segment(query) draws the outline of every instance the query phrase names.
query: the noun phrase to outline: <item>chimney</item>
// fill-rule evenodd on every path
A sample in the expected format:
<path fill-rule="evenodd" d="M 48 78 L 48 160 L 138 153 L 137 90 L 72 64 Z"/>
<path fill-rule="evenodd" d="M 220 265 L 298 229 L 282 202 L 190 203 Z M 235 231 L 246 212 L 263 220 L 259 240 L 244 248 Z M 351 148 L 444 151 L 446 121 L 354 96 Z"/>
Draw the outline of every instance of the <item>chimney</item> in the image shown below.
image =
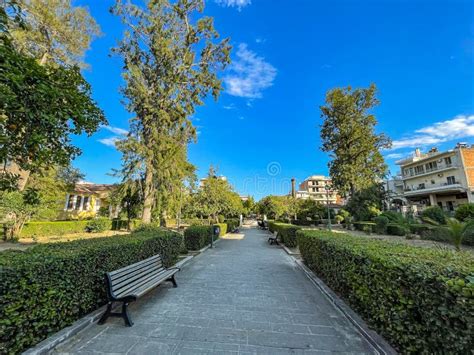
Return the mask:
<path fill-rule="evenodd" d="M 295 182 L 295 178 L 292 178 L 291 181 L 291 195 L 294 199 L 296 197 Z"/>

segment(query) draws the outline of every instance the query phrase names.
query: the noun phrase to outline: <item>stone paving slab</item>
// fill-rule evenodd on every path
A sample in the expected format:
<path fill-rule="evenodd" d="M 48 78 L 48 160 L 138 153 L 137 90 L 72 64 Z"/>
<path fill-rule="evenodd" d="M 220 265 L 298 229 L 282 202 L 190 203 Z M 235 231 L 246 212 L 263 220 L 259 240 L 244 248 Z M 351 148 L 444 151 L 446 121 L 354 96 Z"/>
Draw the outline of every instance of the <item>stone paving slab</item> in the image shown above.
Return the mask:
<path fill-rule="evenodd" d="M 267 244 L 268 233 L 254 229 L 242 229 L 244 238 L 221 240 L 216 247 L 195 258 L 177 276 L 178 288 L 173 288 L 169 285 L 162 285 L 129 307 L 135 325 L 131 328 L 123 326 L 123 319 L 111 317 L 105 326 L 93 325 L 77 335 L 68 342 L 55 349 L 54 353 L 103 354 L 275 354 L 376 353 L 374 349 L 358 331 L 304 274 L 289 256 L 281 248 Z"/>

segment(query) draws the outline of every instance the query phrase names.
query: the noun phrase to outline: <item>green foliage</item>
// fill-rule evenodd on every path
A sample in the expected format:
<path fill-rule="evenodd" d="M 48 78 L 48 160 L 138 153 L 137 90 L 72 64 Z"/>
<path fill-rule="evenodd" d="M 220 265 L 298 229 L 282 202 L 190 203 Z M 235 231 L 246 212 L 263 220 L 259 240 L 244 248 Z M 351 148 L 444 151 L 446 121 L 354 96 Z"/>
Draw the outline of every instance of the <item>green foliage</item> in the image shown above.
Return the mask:
<path fill-rule="evenodd" d="M 408 227 L 404 225 L 400 224 L 397 224 L 391 223 L 387 225 L 387 234 L 392 235 L 400 236 L 404 236 L 407 235 L 410 231 Z"/>
<path fill-rule="evenodd" d="M 304 199 L 302 200 L 298 200 L 297 212 L 298 220 L 309 220 L 313 222 L 313 224 L 317 223 L 322 219 L 327 217 L 327 211 L 325 207 L 320 203 L 314 200 L 310 199 Z"/>
<path fill-rule="evenodd" d="M 466 203 L 468 204 L 463 204 L 457 207 L 455 211 L 454 217 L 458 220 L 464 222 L 468 220 L 469 219 L 474 219 L 474 203 Z"/>
<path fill-rule="evenodd" d="M 112 226 L 112 222 L 109 218 L 103 217 L 97 217 L 99 218 L 92 219 L 88 221 L 87 222 L 85 229 L 88 232 L 94 233 L 103 232 L 107 230 L 110 230 Z"/>
<path fill-rule="evenodd" d="M 286 246 L 291 247 L 296 247 L 297 245 L 296 232 L 301 229 L 301 227 L 290 224 L 275 222 L 269 222 L 269 229 L 272 233 L 274 232 L 278 232 L 279 238 Z"/>
<path fill-rule="evenodd" d="M 218 237 L 224 236 L 227 232 L 227 223 L 217 223 L 212 226 L 218 226 L 219 228 L 219 235 Z"/>
<path fill-rule="evenodd" d="M 39 245 L 22 252 L 10 250 L 0 253 L 0 264 L 2 283 L 0 290 L 0 327 L 2 335 L 0 339 L 0 353 L 19 353 L 26 348 L 30 347 L 96 309 L 106 302 L 106 291 L 104 280 L 105 273 L 139 261 L 160 253 L 166 266 L 171 266 L 176 262 L 182 243 L 182 236 L 177 233 L 156 228 L 133 232 L 131 235 L 89 239 L 70 242 Z"/>
<path fill-rule="evenodd" d="M 374 232 L 380 234 L 386 234 L 387 232 L 387 226 L 389 225 L 390 221 L 386 216 L 382 215 L 375 217 L 374 220 L 375 224 L 376 224 L 374 228 Z"/>
<path fill-rule="evenodd" d="M 248 196 L 247 200 L 243 201 L 244 213 L 245 216 L 249 216 L 251 214 L 255 212 L 255 204 L 256 204 L 254 199 L 252 196 Z"/>
<path fill-rule="evenodd" d="M 225 222 L 227 225 L 227 230 L 228 232 L 232 232 L 237 229 L 240 225 L 240 219 L 226 219 Z"/>
<path fill-rule="evenodd" d="M 275 196 L 271 195 L 265 197 L 259 201 L 256 205 L 256 211 L 260 214 L 265 215 L 271 219 L 278 219 L 283 216 L 287 214 L 289 209 L 287 202 L 287 196 Z"/>
<path fill-rule="evenodd" d="M 407 221 L 403 214 L 397 212 L 391 211 L 383 211 L 380 216 L 384 216 L 385 217 L 389 220 L 390 223 L 394 223 L 405 224 Z"/>
<path fill-rule="evenodd" d="M 210 244 L 213 233 L 213 226 L 203 226 L 193 225 L 189 227 L 184 231 L 184 241 L 185 245 L 188 250 L 199 250 L 206 246 Z"/>
<path fill-rule="evenodd" d="M 326 95 L 326 105 L 320 107 L 321 115 L 324 120 L 321 130 L 322 150 L 330 153 L 333 159 L 329 164 L 330 174 L 335 188 L 344 195 L 348 194 L 352 197 L 359 191 L 369 188 L 377 181 L 383 178 L 387 169 L 384 159 L 380 151 L 391 146 L 391 140 L 383 134 L 376 134 L 375 129 L 377 121 L 374 115 L 369 111 L 379 104 L 376 94 L 376 88 L 373 83 L 369 88 L 352 89 L 352 87 L 331 89 Z"/>
<path fill-rule="evenodd" d="M 299 248 L 305 262 L 326 284 L 343 297 L 348 304 L 378 332 L 394 345 L 402 353 L 436 353 L 441 350 L 446 353 L 468 354 L 474 347 L 474 326 L 472 311 L 474 304 L 474 256 L 470 253 L 458 253 L 437 249 L 421 248 L 403 244 L 322 231 L 299 231 L 297 235 Z"/>
<path fill-rule="evenodd" d="M 357 221 L 367 221 L 371 220 L 380 214 L 381 212 L 383 197 L 383 189 L 381 184 L 373 184 L 371 186 L 355 192 L 348 202 L 345 208 L 355 219 Z"/>
<path fill-rule="evenodd" d="M 129 221 L 128 219 L 120 219 L 116 218 L 118 219 L 113 219 L 111 222 L 111 229 L 114 230 L 134 230 L 138 228 L 142 225 L 142 221 L 139 219 L 133 219 Z"/>
<path fill-rule="evenodd" d="M 432 220 L 440 224 L 446 224 L 446 216 L 443 210 L 438 206 L 432 206 L 423 210 L 421 214 L 422 218 L 427 218 Z"/>
<path fill-rule="evenodd" d="M 365 221 L 361 221 L 357 222 L 353 222 L 353 224 L 356 230 L 368 232 L 366 231 L 370 230 L 370 232 L 374 232 L 376 227 L 376 223 L 375 222 Z"/>
<path fill-rule="evenodd" d="M 432 228 L 430 225 L 424 224 L 409 224 L 408 226 L 411 233 L 413 233 L 421 236 L 423 232 L 428 231 Z"/>
<path fill-rule="evenodd" d="M 50 222 L 44 221 L 30 222 L 26 223 L 21 232 L 19 237 L 26 238 L 36 237 L 53 236 L 60 236 L 65 234 L 76 233 L 80 233 L 85 231 L 89 221 L 85 220 L 79 220 L 75 221 L 54 221 Z"/>

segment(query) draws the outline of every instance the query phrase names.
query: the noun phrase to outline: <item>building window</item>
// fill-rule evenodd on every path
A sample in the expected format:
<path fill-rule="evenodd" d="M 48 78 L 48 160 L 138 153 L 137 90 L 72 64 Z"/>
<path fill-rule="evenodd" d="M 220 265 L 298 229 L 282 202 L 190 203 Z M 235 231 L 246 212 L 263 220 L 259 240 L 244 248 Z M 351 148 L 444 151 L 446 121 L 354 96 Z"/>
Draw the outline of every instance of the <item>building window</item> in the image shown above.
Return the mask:
<path fill-rule="evenodd" d="M 68 211 L 69 210 L 73 209 L 74 195 L 69 195 L 67 207 Z"/>
<path fill-rule="evenodd" d="M 85 196 L 83 199 L 83 210 L 89 210 L 89 201 L 90 197 L 89 196 Z"/>
<path fill-rule="evenodd" d="M 437 169 L 437 165 L 436 161 L 428 163 L 426 165 L 426 170 L 427 172 L 432 171 Z"/>
<path fill-rule="evenodd" d="M 454 211 L 454 205 L 453 201 L 447 201 L 446 206 L 447 204 L 447 209 L 450 211 Z"/>
<path fill-rule="evenodd" d="M 447 157 L 443 160 L 445 160 L 445 164 L 446 166 L 450 166 L 452 165 L 452 161 L 451 157 Z"/>
<path fill-rule="evenodd" d="M 80 210 L 82 198 L 82 196 L 77 196 L 75 207 L 76 210 Z"/>
<path fill-rule="evenodd" d="M 448 176 L 447 179 L 447 184 L 449 185 L 456 184 L 455 177 L 453 176 Z"/>
<path fill-rule="evenodd" d="M 424 172 L 424 168 L 421 164 L 420 166 L 416 166 L 415 169 L 415 174 L 423 174 Z"/>
<path fill-rule="evenodd" d="M 418 186 L 418 188 L 419 190 L 424 189 L 425 189 L 425 184 L 424 183 L 420 183 Z"/>

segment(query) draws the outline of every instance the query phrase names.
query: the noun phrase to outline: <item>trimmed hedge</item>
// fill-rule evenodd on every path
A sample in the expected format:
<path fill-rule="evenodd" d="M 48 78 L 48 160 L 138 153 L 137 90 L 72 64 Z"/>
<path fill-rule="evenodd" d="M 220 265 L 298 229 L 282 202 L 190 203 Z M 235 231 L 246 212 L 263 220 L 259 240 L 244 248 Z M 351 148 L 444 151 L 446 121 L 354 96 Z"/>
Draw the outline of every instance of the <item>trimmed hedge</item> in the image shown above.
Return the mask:
<path fill-rule="evenodd" d="M 184 232 L 184 241 L 185 245 L 188 250 L 199 250 L 211 243 L 210 242 L 213 231 L 213 226 L 201 226 L 195 225 L 187 228 Z"/>
<path fill-rule="evenodd" d="M 291 224 L 276 222 L 269 222 L 269 230 L 272 232 L 278 232 L 279 238 L 286 246 L 291 247 L 296 247 L 297 245 L 296 232 L 302 228 Z"/>
<path fill-rule="evenodd" d="M 227 224 L 225 223 L 217 223 L 212 226 L 211 225 L 211 229 L 215 226 L 216 226 L 220 227 L 220 230 L 219 237 L 224 236 L 227 232 Z"/>
<path fill-rule="evenodd" d="M 79 233 L 84 232 L 86 227 L 89 222 L 88 220 L 79 220 L 77 221 L 58 221 L 46 222 L 42 221 L 32 222 L 28 222 L 23 228 L 20 234 L 20 238 L 39 237 L 56 235 L 60 236 L 61 235 L 73 233 Z"/>
<path fill-rule="evenodd" d="M 409 224 L 408 226 L 410 230 L 410 232 L 414 234 L 421 235 L 423 232 L 431 230 L 434 227 L 427 224 Z"/>
<path fill-rule="evenodd" d="M 127 219 L 118 219 L 118 218 L 112 220 L 111 229 L 114 230 L 126 230 L 128 222 Z M 130 224 L 131 230 L 133 230 L 141 226 L 143 222 L 139 219 L 131 219 Z"/>
<path fill-rule="evenodd" d="M 100 217 L 93 219 L 89 220 L 85 228 L 87 232 L 95 233 L 102 232 L 106 231 L 111 229 L 112 224 L 111 220 L 105 217 Z"/>
<path fill-rule="evenodd" d="M 391 223 L 387 225 L 387 234 L 391 235 L 400 236 L 404 236 L 408 234 L 409 234 L 410 231 L 408 227 L 404 225 L 392 223 Z"/>
<path fill-rule="evenodd" d="M 421 239 L 447 243 L 453 243 L 451 238 L 448 230 L 446 228 L 448 227 L 438 226 L 430 226 L 430 228 L 425 230 L 421 233 Z M 463 238 L 462 243 L 464 245 L 469 245 L 474 246 L 474 234 L 471 234 Z"/>
<path fill-rule="evenodd" d="M 374 218 L 375 225 L 374 228 L 373 227 L 375 233 L 382 234 L 386 234 L 387 232 L 387 228 L 390 222 L 390 220 L 388 217 L 381 215 Z"/>
<path fill-rule="evenodd" d="M 324 231 L 299 231 L 297 235 L 299 247 L 305 263 L 335 291 L 343 297 L 369 324 L 403 353 L 453 353 L 466 354 L 471 352 L 474 347 L 474 256 L 470 253 L 448 251 L 431 248 L 421 248 L 400 243 L 363 238 Z"/>
<path fill-rule="evenodd" d="M 228 232 L 232 232 L 237 229 L 240 225 L 240 220 L 238 219 L 228 219 L 224 222 L 227 224 L 227 230 Z"/>
<path fill-rule="evenodd" d="M 0 297 L 0 353 L 19 353 L 29 347 L 33 346 L 44 339 L 106 303 L 106 291 L 104 280 L 105 273 L 139 261 L 159 253 L 163 256 L 164 263 L 169 267 L 177 261 L 183 237 L 177 233 L 157 228 L 148 227 L 125 236 L 106 237 L 60 243 L 38 245 L 23 251 L 8 250 L 0 253 L 0 276 L 1 280 Z"/>
<path fill-rule="evenodd" d="M 314 225 L 316 226 L 318 225 L 320 221 L 318 220 L 310 220 L 300 219 L 298 220 L 291 220 L 291 224 L 301 226 L 310 226 Z"/>

